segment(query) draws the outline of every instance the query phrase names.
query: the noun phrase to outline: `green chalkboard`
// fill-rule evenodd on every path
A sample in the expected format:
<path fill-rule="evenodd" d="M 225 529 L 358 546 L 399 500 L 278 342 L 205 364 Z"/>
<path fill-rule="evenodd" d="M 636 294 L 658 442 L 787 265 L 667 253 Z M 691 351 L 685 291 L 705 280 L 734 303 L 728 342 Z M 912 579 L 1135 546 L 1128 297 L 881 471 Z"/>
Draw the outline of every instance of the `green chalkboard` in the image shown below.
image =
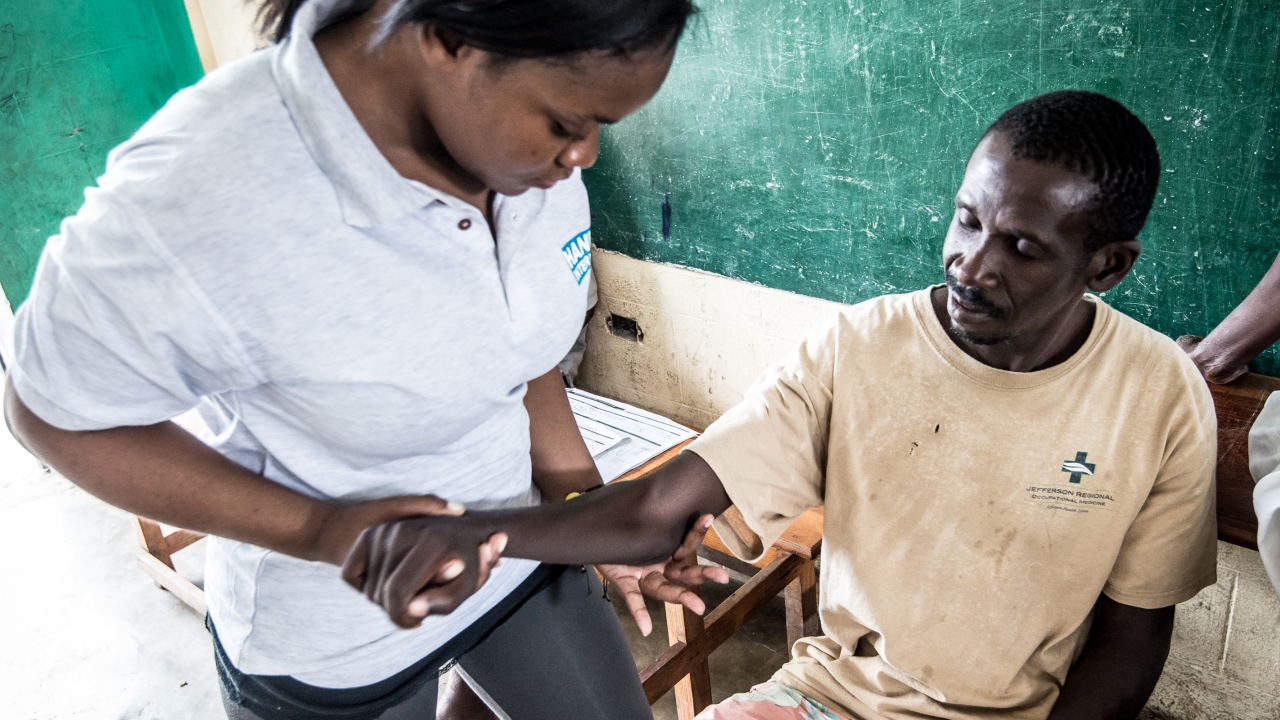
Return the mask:
<path fill-rule="evenodd" d="M 965 161 L 982 130 L 1012 103 L 1065 87 L 1099 91 L 1121 100 L 1146 122 L 1158 142 L 1165 166 L 1160 191 L 1143 235 L 1145 252 L 1132 276 L 1106 298 L 1115 306 L 1169 335 L 1208 331 L 1247 294 L 1280 250 L 1280 35 L 1280 1 L 1046 0 L 1036 2 L 901 0 L 701 0 L 703 18 L 689 31 L 663 91 L 645 108 L 605 134 L 598 166 L 585 175 L 593 203 L 593 235 L 598 246 L 645 259 L 681 264 L 809 295 L 848 303 L 941 281 L 940 250 Z M 1274 348 L 1260 360 L 1263 372 L 1280 372 Z"/>
<path fill-rule="evenodd" d="M 75 212 L 83 202 L 83 191 L 103 172 L 108 151 L 134 133 L 175 91 L 200 79 L 202 72 L 182 0 L 5 0 L 0 3 L 0 285 L 14 308 L 26 297 L 39 253 L 62 219 Z"/>

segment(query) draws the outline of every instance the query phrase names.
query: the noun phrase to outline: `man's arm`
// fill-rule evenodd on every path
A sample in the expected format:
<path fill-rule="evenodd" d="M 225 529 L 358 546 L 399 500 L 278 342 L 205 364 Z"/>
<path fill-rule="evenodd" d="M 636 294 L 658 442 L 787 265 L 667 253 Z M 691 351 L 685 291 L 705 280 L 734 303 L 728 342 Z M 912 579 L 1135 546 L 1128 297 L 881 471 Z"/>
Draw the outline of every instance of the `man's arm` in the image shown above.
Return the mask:
<path fill-rule="evenodd" d="M 569 493 L 582 492 L 602 485 L 602 479 L 577 426 L 559 368 L 554 369 L 529 383 L 524 403 L 529 416 L 531 457 L 534 481 L 546 502 L 562 502 Z M 620 594 L 644 636 L 652 631 L 652 622 L 643 595 L 648 595 L 665 602 L 682 604 L 700 615 L 706 608 L 698 594 L 666 576 L 666 562 L 644 566 L 625 564 L 597 564 L 597 569 Z M 695 554 L 706 530 L 698 531 L 691 530 L 684 544 L 690 544 Z M 704 574 L 704 579 L 727 582 L 727 571 L 713 570 Z"/>
<path fill-rule="evenodd" d="M 1149 610 L 1118 603 L 1105 595 L 1099 596 L 1087 642 L 1081 655 L 1072 666 L 1048 720 L 1134 720 L 1142 710 L 1159 680 L 1170 648 L 1175 612 L 1175 606 Z"/>
<path fill-rule="evenodd" d="M 1228 383 L 1246 372 L 1248 363 L 1280 338 L 1280 254 L 1254 290 L 1207 337 L 1183 336 L 1178 339 L 1179 345 L 1186 351 L 1209 382 L 1220 384 Z"/>
<path fill-rule="evenodd" d="M 437 603 L 454 606 L 474 591 L 474 587 L 452 583 L 422 590 L 443 565 L 459 558 L 469 566 L 476 561 L 477 546 L 495 537 L 507 537 L 504 555 L 562 564 L 620 563 L 638 565 L 664 561 L 678 549 L 691 531 L 698 537 L 710 526 L 710 518 L 723 512 L 732 504 L 717 475 L 701 457 L 686 451 L 655 473 L 635 481 L 615 483 L 567 502 L 535 507 L 469 513 L 457 518 L 420 518 L 390 523 L 366 530 L 355 543 L 343 570 L 343 578 L 385 609 L 393 621 L 410 628 L 426 615 L 437 611 Z M 670 564 L 667 579 L 684 584 L 695 584 L 707 576 L 703 566 Z"/>

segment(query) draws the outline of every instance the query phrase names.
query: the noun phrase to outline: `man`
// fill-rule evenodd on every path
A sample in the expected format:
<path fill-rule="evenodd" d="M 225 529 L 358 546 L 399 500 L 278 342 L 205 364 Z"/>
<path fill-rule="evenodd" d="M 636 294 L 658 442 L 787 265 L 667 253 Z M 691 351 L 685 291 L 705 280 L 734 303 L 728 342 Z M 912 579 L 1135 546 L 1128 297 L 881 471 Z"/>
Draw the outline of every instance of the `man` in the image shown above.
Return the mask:
<path fill-rule="evenodd" d="M 405 521 L 367 530 L 346 561 L 344 576 L 398 619 L 470 588 L 426 582 L 447 561 L 476 562 L 476 546 L 496 533 L 507 534 L 506 555 L 563 563 L 651 561 L 671 553 L 690 526 L 705 528 L 733 502 L 752 532 L 737 535 L 722 517 L 719 532 L 741 558 L 757 557 L 802 512 L 822 505 L 826 518 L 819 604 L 823 635 L 802 639 L 772 681 L 705 711 L 704 718 L 1036 718 L 1067 719 L 1134 718 L 1160 677 L 1171 636 L 1175 606 L 1215 581 L 1215 416 L 1205 383 L 1175 343 L 1085 294 L 1109 292 L 1121 282 L 1142 251 L 1137 236 L 1152 205 L 1160 171 L 1155 143 L 1140 121 L 1119 104 L 1098 94 L 1060 91 L 1009 109 L 983 136 L 968 163 L 943 251 L 946 284 L 909 294 L 877 298 L 844 310 L 756 383 L 746 398 L 662 471 L 557 506 Z M 697 578 L 687 543 L 667 567 L 668 579 Z"/>

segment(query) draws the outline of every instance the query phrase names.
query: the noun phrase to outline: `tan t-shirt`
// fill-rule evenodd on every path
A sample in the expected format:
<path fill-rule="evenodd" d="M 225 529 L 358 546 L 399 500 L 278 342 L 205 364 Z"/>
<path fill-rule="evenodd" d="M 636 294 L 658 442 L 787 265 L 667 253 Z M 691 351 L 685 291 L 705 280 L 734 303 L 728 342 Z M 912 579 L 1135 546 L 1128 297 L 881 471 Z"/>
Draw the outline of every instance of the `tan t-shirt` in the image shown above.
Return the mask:
<path fill-rule="evenodd" d="M 1045 718 L 1087 636 L 1093 606 L 1101 592 L 1123 604 L 1155 609 L 1187 600 L 1215 581 L 1216 533 L 1213 479 L 1216 451 L 1216 420 L 1209 391 L 1192 364 L 1172 341 L 1093 298 L 1097 315 L 1085 346 L 1064 363 L 1042 371 L 1016 374 L 982 365 L 953 344 L 933 313 L 927 291 L 870 300 L 841 312 L 753 385 L 744 401 L 715 423 L 689 448 L 710 463 L 757 538 L 737 538 L 722 516 L 716 528 L 741 557 L 772 543 L 795 518 L 812 507 L 826 507 L 819 603 L 823 635 L 802 639 L 775 678 L 857 718 Z"/>

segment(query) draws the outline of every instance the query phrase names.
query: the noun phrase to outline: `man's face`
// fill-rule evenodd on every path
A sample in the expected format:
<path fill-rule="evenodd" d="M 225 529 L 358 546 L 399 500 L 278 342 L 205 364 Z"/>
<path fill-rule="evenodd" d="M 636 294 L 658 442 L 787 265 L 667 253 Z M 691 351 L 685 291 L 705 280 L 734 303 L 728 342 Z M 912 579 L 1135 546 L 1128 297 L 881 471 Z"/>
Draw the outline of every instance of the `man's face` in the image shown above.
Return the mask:
<path fill-rule="evenodd" d="M 956 210 L 942 252 L 948 290 L 946 309 L 952 335 L 966 343 L 980 347 L 1010 342 L 1026 345 L 1070 315 L 1083 295 L 1092 272 L 1084 252 L 1088 233 L 1087 212 L 1097 186 L 1085 177 L 1050 164 L 1014 158 L 1006 137 L 996 132 L 979 143 L 967 165 L 964 179 L 955 199 Z"/>

